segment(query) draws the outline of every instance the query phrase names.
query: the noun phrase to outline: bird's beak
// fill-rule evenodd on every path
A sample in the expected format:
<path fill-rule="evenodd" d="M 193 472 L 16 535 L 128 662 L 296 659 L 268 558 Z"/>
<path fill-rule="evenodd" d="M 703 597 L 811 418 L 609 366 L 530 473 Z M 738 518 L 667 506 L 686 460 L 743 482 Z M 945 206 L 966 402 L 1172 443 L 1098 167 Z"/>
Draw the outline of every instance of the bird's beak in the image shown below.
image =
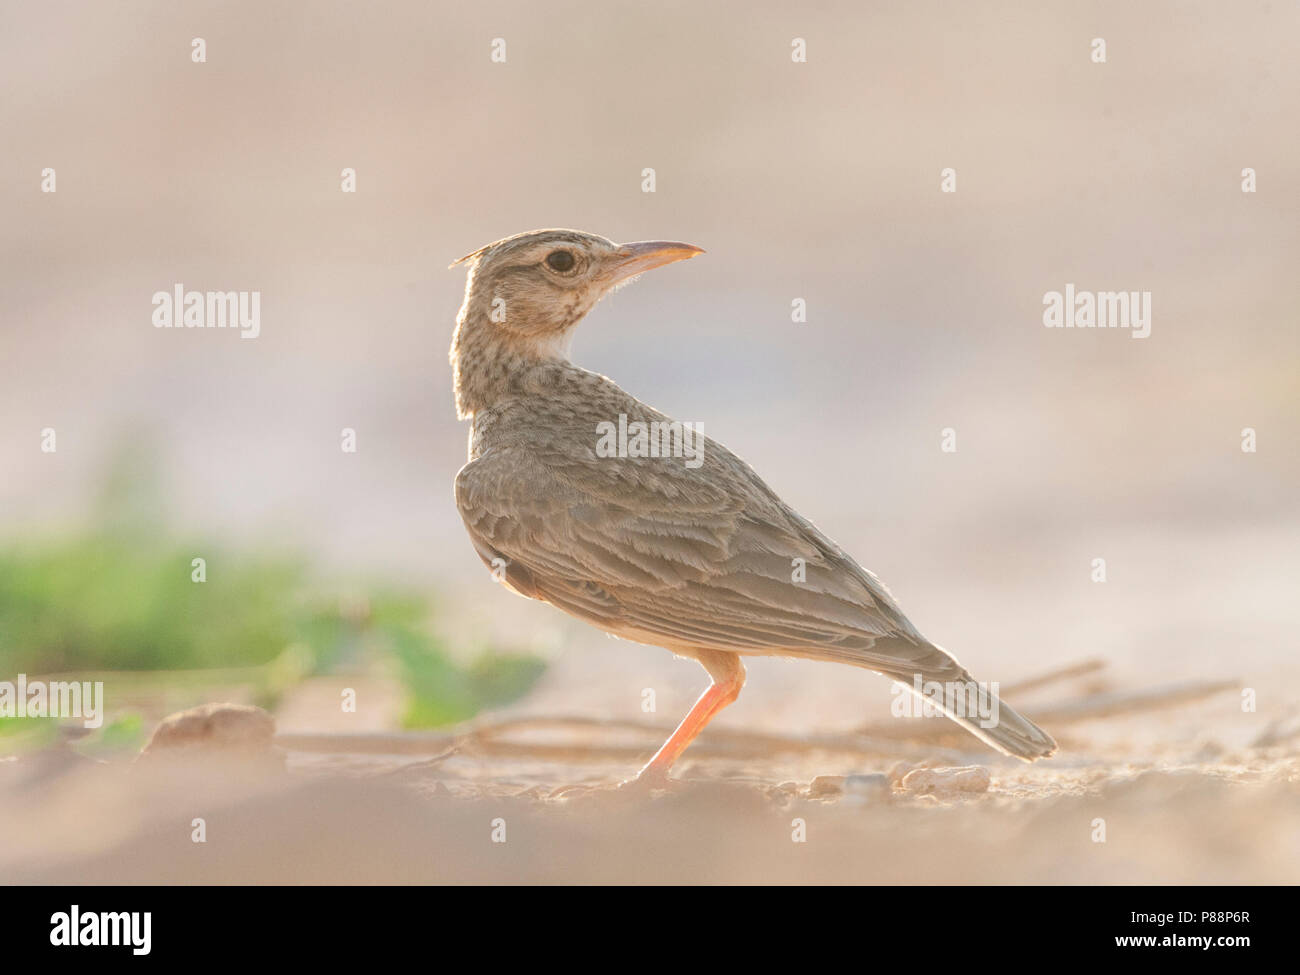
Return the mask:
<path fill-rule="evenodd" d="M 608 271 L 610 285 L 622 283 L 646 271 L 693 257 L 704 252 L 701 248 L 686 243 L 667 241 L 644 241 L 620 245 L 612 256 L 611 265 Z"/>

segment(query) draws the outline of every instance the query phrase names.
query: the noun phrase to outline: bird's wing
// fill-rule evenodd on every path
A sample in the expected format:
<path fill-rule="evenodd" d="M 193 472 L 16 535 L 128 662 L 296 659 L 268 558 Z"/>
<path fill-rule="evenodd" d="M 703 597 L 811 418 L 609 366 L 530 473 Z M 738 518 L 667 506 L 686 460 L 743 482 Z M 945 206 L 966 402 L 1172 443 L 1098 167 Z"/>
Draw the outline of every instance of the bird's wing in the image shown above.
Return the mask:
<path fill-rule="evenodd" d="M 549 602 L 608 631 L 634 639 L 674 647 L 705 647 L 764 653 L 792 653 L 838 659 L 887 672 L 938 653 L 902 615 L 883 585 L 772 493 L 750 467 L 710 440 L 711 453 L 697 471 L 670 459 L 606 459 L 542 452 L 520 445 L 494 447 L 462 469 L 455 482 L 458 506 L 475 546 L 486 563 L 504 568 L 505 580 L 520 593 Z"/>

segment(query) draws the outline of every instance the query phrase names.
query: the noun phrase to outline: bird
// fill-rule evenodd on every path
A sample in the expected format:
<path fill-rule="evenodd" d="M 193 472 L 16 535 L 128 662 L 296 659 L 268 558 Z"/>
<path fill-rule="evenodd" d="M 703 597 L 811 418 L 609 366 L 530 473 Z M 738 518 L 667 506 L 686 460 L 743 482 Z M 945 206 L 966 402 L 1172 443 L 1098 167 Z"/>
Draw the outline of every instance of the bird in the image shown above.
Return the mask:
<path fill-rule="evenodd" d="M 673 451 L 601 450 L 600 438 L 613 428 L 677 430 L 671 417 L 641 402 L 608 378 L 569 361 L 574 329 L 604 296 L 650 270 L 705 253 L 693 244 L 656 240 L 620 244 L 594 233 L 545 228 L 495 240 L 452 263 L 468 270 L 450 352 L 457 417 L 471 421 L 467 462 L 455 476 L 455 501 L 475 551 L 498 580 L 519 595 L 550 604 L 616 637 L 663 648 L 702 665 L 711 682 L 676 729 L 628 784 L 667 788 L 674 763 L 715 715 L 737 699 L 745 680 L 744 656 L 772 656 L 842 663 L 872 670 L 910 687 L 975 688 L 975 681 L 950 653 L 923 637 L 879 580 L 776 494 L 745 461 L 700 431 L 689 460 Z M 926 695 L 946 715 L 1000 753 L 1032 762 L 1056 751 L 1052 737 L 994 696 L 996 722 L 978 719 L 954 695 Z"/>

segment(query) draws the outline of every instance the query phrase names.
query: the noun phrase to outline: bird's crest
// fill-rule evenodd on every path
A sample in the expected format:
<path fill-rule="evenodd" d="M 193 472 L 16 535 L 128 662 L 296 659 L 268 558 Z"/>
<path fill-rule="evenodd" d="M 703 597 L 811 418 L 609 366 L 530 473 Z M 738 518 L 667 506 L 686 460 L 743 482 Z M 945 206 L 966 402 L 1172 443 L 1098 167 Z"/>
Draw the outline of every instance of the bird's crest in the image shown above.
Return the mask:
<path fill-rule="evenodd" d="M 448 265 L 448 269 L 452 269 L 462 264 L 477 258 L 493 245 L 489 244 L 476 250 L 457 259 Z"/>

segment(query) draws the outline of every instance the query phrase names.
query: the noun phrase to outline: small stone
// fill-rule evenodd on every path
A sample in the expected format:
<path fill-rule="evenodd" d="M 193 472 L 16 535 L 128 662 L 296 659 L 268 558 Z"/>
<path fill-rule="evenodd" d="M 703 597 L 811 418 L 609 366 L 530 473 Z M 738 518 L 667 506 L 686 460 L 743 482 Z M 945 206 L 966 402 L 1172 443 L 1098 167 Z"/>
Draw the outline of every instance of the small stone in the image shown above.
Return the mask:
<path fill-rule="evenodd" d="M 275 730 L 275 722 L 271 715 L 261 708 L 227 703 L 203 705 L 170 715 L 160 723 L 141 753 L 141 757 L 195 748 L 248 755 L 261 754 L 270 749 Z"/>
<path fill-rule="evenodd" d="M 988 790 L 991 778 L 988 768 L 979 766 L 914 769 L 902 778 L 902 787 L 909 792 L 919 794 L 950 793 L 981 793 Z"/>
<path fill-rule="evenodd" d="M 917 764 L 904 760 L 900 760 L 893 765 L 887 774 L 892 783 L 896 784 L 900 784 L 906 775 L 913 770 L 922 767 Z"/>
<path fill-rule="evenodd" d="M 824 798 L 841 795 L 843 791 L 844 776 L 834 775 L 819 775 L 813 779 L 809 786 L 807 794 L 809 798 Z"/>

